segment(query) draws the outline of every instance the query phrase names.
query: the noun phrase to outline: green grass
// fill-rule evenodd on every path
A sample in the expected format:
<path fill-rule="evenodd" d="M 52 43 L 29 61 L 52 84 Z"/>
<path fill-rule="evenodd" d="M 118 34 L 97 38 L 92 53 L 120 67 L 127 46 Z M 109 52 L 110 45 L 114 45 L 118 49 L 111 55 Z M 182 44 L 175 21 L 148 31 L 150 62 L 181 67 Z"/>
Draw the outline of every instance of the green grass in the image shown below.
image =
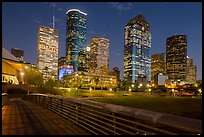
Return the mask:
<path fill-rule="evenodd" d="M 166 96 L 150 95 L 147 93 L 133 93 L 133 92 L 129 94 L 129 92 L 118 92 L 102 91 L 98 91 L 80 90 L 76 90 L 72 89 L 71 91 L 65 90 L 60 90 L 61 94 L 65 97 L 74 97 L 79 98 L 90 99 L 94 101 L 105 103 L 109 103 L 119 105 L 137 108 L 154 111 L 164 113 L 172 114 L 201 120 L 202 118 L 202 97 L 193 97 L 195 98 L 187 97 L 180 97 Z M 123 96 L 124 94 L 129 96 Z"/>
<path fill-rule="evenodd" d="M 181 97 L 175 97 L 167 96 L 163 97 L 157 96 L 133 96 L 129 97 L 123 97 L 103 98 L 93 98 L 92 100 L 99 102 L 108 103 L 125 106 L 143 109 L 159 112 L 163 113 L 167 113 L 182 116 L 197 119 L 202 119 L 202 100 L 201 98 Z"/>

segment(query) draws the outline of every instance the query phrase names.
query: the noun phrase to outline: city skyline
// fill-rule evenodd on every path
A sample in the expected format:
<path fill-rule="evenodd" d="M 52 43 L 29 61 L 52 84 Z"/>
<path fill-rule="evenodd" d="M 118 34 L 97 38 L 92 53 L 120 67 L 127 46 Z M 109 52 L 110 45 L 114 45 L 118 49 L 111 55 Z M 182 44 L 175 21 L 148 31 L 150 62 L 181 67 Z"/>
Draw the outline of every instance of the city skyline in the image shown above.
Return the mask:
<path fill-rule="evenodd" d="M 123 80 L 124 42 L 124 26 L 134 17 L 139 14 L 144 14 L 150 26 L 150 30 L 152 34 L 152 43 L 151 54 L 160 54 L 166 51 L 166 39 L 171 36 L 177 34 L 182 34 L 187 35 L 187 55 L 192 58 L 195 65 L 197 65 L 197 79 L 202 79 L 202 55 L 201 51 L 202 41 L 202 20 L 201 3 L 189 2 L 182 3 L 174 2 L 169 3 L 165 2 L 124 2 L 83 2 L 78 3 L 76 2 L 59 2 L 55 3 L 47 2 L 17 2 L 19 3 L 11 2 L 7 3 L 5 1 L 2 5 L 2 26 L 3 30 L 2 39 L 2 46 L 9 51 L 12 48 L 18 48 L 24 51 L 24 60 L 33 64 L 37 64 L 37 32 L 40 25 L 44 25 L 52 28 L 52 17 L 55 13 L 55 29 L 59 30 L 59 51 L 58 58 L 65 56 L 66 46 L 66 12 L 71 9 L 78 9 L 83 12 L 87 13 L 87 46 L 90 45 L 90 39 L 93 37 L 104 37 L 110 39 L 110 64 L 109 71 L 114 67 L 119 67 L 121 73 L 120 75 Z M 53 5 L 55 8 L 55 12 L 53 12 Z M 15 23 L 12 23 L 14 19 Z"/>

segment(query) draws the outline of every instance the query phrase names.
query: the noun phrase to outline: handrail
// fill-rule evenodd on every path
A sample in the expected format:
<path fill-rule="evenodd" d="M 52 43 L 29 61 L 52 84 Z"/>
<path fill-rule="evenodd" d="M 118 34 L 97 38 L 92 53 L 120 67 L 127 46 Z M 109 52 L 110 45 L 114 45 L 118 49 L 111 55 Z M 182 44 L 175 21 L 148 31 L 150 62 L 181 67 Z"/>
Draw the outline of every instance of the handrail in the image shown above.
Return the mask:
<path fill-rule="evenodd" d="M 120 134 L 153 135 L 161 135 L 159 134 L 166 135 L 170 134 L 173 135 L 179 134 L 186 135 L 184 134 L 193 135 L 197 135 L 202 134 L 202 120 L 200 120 L 183 117 L 173 115 L 134 108 L 116 105 L 104 103 L 95 102 L 90 100 L 85 100 L 78 98 L 65 98 L 61 96 L 48 95 L 44 94 L 31 94 L 27 96 L 27 100 L 31 101 L 40 105 L 64 117 L 69 119 L 79 125 L 85 128 L 94 134 L 114 134 L 112 135 Z"/>

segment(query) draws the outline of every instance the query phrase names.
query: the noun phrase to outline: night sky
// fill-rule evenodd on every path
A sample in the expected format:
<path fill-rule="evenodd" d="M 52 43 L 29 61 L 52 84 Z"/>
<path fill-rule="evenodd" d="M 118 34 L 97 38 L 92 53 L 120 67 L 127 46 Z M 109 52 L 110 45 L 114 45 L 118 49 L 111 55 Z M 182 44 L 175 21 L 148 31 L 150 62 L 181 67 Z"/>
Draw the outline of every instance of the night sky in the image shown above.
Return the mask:
<path fill-rule="evenodd" d="M 55 27 L 59 32 L 59 51 L 58 58 L 66 55 L 66 12 L 70 9 L 78 9 L 87 14 L 87 45 L 90 45 L 90 37 L 104 37 L 110 39 L 110 54 L 109 71 L 114 67 L 118 67 L 121 71 L 121 79 L 123 76 L 124 42 L 124 28 L 127 23 L 138 14 L 144 14 L 150 26 L 150 30 L 152 34 L 152 43 L 151 54 L 159 54 L 166 51 L 166 38 L 176 34 L 183 34 L 187 35 L 187 55 L 193 59 L 193 63 L 197 66 L 197 79 L 202 79 L 202 6 L 202 2 L 54 2 L 2 2 L 2 33 L 3 47 L 9 51 L 12 48 L 18 48 L 24 50 L 24 60 L 33 64 L 37 64 L 37 35 L 39 27 L 41 24 L 52 28 L 52 17 L 55 13 Z M 56 10 L 52 10 L 54 6 Z"/>

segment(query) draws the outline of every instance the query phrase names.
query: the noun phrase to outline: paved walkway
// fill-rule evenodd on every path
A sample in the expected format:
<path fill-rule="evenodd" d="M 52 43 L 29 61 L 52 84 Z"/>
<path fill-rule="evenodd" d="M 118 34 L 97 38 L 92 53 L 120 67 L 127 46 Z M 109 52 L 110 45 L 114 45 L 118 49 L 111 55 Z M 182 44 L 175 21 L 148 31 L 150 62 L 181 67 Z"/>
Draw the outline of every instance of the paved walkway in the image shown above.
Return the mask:
<path fill-rule="evenodd" d="M 19 99 L 15 98 L 17 99 L 10 99 L 10 104 L 2 107 L 2 135 L 88 135 L 92 134 L 77 125 L 64 118 L 59 116 L 53 112 L 50 111 L 46 109 L 41 106 L 34 104 L 30 102 Z"/>

